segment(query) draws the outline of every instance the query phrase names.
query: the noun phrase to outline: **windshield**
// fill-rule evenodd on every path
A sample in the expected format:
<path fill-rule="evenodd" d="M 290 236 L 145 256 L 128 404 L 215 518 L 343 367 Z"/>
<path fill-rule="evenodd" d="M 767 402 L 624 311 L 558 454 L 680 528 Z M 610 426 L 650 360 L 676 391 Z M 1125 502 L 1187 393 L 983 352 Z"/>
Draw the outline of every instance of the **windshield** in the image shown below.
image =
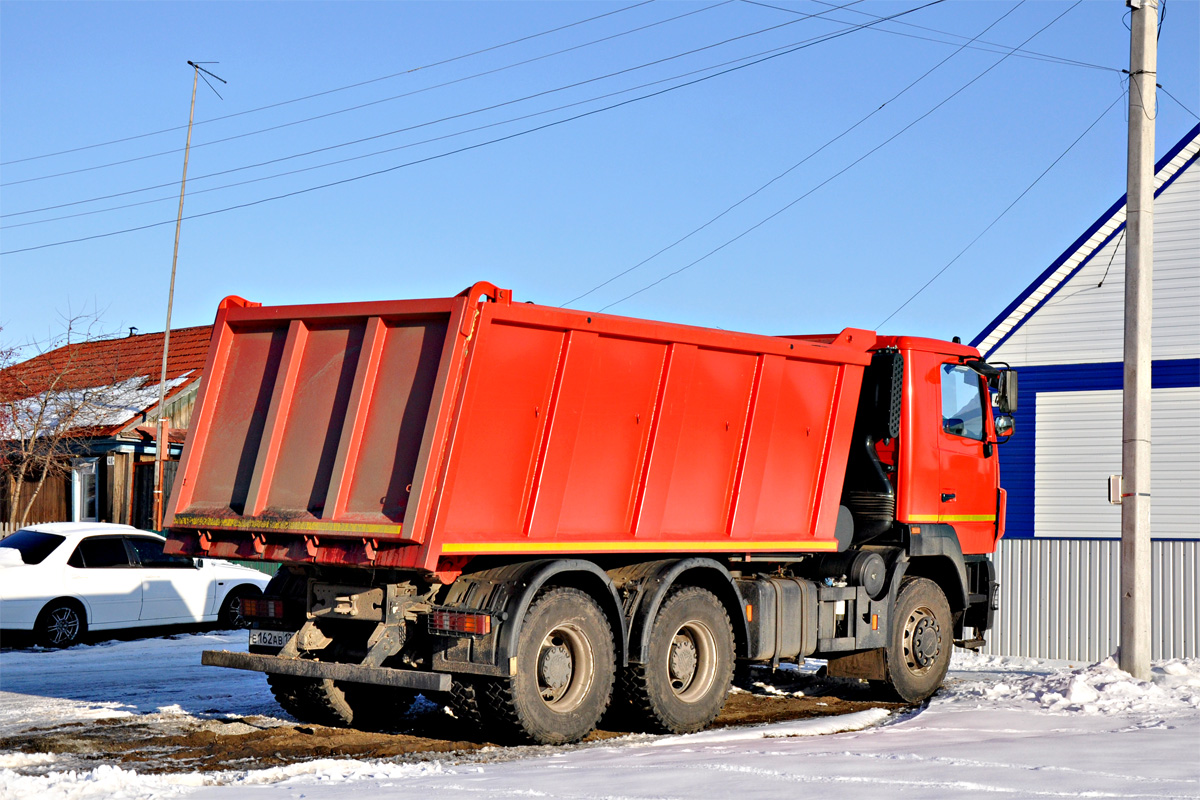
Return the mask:
<path fill-rule="evenodd" d="M 65 537 L 53 534 L 30 530 L 19 530 L 0 541 L 0 548 L 9 548 L 19 550 L 24 564 L 39 564 L 64 541 Z"/>

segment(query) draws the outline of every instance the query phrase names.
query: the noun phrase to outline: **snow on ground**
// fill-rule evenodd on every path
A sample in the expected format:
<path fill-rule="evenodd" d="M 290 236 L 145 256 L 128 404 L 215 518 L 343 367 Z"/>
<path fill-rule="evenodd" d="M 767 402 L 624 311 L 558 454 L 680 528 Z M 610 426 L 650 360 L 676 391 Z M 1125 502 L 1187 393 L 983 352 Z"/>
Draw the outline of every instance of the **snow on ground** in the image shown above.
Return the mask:
<path fill-rule="evenodd" d="M 1093 665 L 988 657 L 958 653 L 945 687 L 924 709 L 898 714 L 875 710 L 845 716 L 669 737 L 628 737 L 570 749 L 515 749 L 419 763 L 381 760 L 319 760 L 270 769 L 199 774 L 142 775 L 110 765 L 87 771 L 54 768 L 60 756 L 0 752 L 0 799 L 74 800 L 179 797 L 191 800 L 425 798 L 456 790 L 462 797 L 661 798 L 775 798 L 788 796 L 942 798 L 979 794 L 1016 798 L 1200 798 L 1200 660 L 1159 662 L 1151 682 L 1135 681 L 1109 660 Z M 260 675 L 199 667 L 200 649 L 240 647 L 246 634 L 197 635 L 80 647 L 61 652 L 0 652 L 0 734 L 105 715 L 158 714 L 168 717 L 279 716 Z"/>
<path fill-rule="evenodd" d="M 201 649 L 245 649 L 247 637 L 245 631 L 234 633 L 179 634 L 163 638 L 103 642 L 54 652 L 38 649 L 0 652 L 0 737 L 35 727 L 42 728 L 71 721 L 159 713 L 174 713 L 200 717 L 282 716 L 260 674 L 200 667 Z"/>

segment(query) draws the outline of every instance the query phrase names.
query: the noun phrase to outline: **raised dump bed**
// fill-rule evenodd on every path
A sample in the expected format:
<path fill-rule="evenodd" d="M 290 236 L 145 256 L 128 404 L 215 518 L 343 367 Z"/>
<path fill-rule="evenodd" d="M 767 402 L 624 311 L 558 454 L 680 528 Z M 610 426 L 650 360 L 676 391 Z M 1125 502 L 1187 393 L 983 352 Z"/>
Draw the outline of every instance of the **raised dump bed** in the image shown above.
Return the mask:
<path fill-rule="evenodd" d="M 319 305 L 264 307 L 231 296 L 220 307 L 192 427 L 165 520 L 173 552 L 285 562 L 411 568 L 452 575 L 468 557 L 485 554 L 648 553 L 794 553 L 839 550 L 835 530 L 860 384 L 876 335 L 853 328 L 823 339 L 750 335 L 512 302 L 510 293 L 483 282 L 453 298 Z"/>

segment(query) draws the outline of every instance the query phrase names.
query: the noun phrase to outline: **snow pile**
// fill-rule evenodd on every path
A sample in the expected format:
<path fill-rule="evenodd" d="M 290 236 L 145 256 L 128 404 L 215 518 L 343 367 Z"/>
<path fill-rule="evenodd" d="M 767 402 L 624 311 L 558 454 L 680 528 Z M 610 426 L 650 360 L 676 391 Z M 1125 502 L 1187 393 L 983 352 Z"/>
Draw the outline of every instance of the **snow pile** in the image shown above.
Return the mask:
<path fill-rule="evenodd" d="M 949 692 L 961 699 L 977 697 L 1000 703 L 1011 701 L 1032 703 L 1049 712 L 1113 715 L 1132 713 L 1178 714 L 1200 709 L 1200 659 L 1176 659 L 1156 664 L 1153 668 L 1151 681 L 1141 681 L 1120 669 L 1112 657 L 1085 667 L 1060 669 L 1043 674 L 1024 674 L 1010 670 L 1008 676 L 997 679 L 992 675 L 984 680 L 962 682 Z M 1012 659 L 979 656 L 957 657 L 955 666 L 962 669 L 987 672 L 1008 666 Z"/>
<path fill-rule="evenodd" d="M 237 797 L 237 787 L 311 785 L 326 786 L 367 781 L 385 782 L 440 775 L 447 771 L 441 762 L 399 764 L 386 762 L 325 759 L 260 770 L 160 775 L 146 775 L 106 764 L 90 771 L 50 771 L 33 775 L 14 772 L 15 768 L 46 765 L 53 762 L 54 755 L 2 754 L 0 758 L 0 800 L 148 800 L 191 793 L 200 788 L 211 786 L 229 787 Z"/>
<path fill-rule="evenodd" d="M 892 715 L 884 709 L 870 709 L 864 711 L 822 718 L 775 723 L 757 726 L 722 728 L 678 736 L 666 736 L 653 739 L 648 744 L 652 746 L 703 745 L 720 744 L 768 739 L 826 735 L 863 730 L 879 724 Z"/>
<path fill-rule="evenodd" d="M 320 759 L 314 761 L 254 771 L 215 773 L 216 777 L 224 776 L 225 780 L 216 780 L 211 783 L 227 782 L 236 785 L 260 785 L 298 783 L 314 783 L 323 784 L 365 780 L 387 780 L 444 774 L 446 770 L 442 762 L 404 764 L 376 761 L 357 761 L 341 759 Z"/>

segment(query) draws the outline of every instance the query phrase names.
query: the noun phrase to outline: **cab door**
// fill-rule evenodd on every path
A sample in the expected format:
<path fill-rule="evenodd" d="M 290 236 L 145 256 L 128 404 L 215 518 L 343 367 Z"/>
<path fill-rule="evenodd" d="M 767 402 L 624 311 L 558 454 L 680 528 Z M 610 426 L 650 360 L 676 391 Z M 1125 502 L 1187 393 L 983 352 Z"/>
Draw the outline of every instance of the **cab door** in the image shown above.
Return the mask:
<path fill-rule="evenodd" d="M 972 369 L 955 361 L 943 363 L 940 369 L 941 397 L 941 429 L 938 436 L 940 489 L 938 521 L 953 526 L 958 535 L 964 554 L 992 552 L 996 536 L 998 465 L 991 429 L 990 402 L 985 380 Z"/>

